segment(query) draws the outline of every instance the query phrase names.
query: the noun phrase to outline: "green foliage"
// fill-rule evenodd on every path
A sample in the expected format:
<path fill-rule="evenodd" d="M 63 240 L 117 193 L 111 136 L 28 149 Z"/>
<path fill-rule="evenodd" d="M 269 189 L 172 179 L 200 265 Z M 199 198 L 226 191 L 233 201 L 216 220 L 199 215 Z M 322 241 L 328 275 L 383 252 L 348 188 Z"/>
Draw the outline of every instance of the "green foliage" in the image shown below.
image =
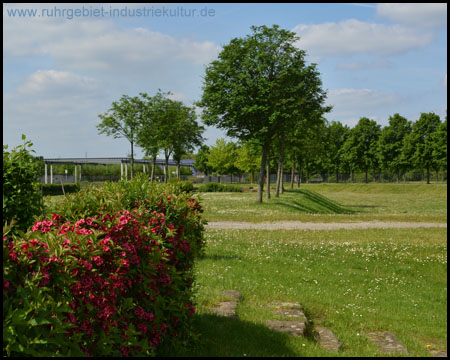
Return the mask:
<path fill-rule="evenodd" d="M 227 184 L 222 184 L 214 182 L 210 182 L 205 184 L 200 185 L 198 191 L 201 192 L 242 192 L 242 188 L 240 186 Z"/>
<path fill-rule="evenodd" d="M 80 184 L 78 183 L 74 184 L 70 183 L 68 184 L 64 184 L 64 194 L 63 192 L 62 185 L 60 184 L 41 184 L 42 188 L 42 192 L 44 196 L 49 195 L 61 195 L 70 193 L 77 192 L 80 190 Z"/>
<path fill-rule="evenodd" d="M 215 146 L 211 146 L 209 150 L 208 159 L 208 165 L 216 172 L 221 176 L 228 173 L 235 163 L 236 159 L 235 144 L 232 142 L 226 142 L 225 139 L 217 139 Z"/>
<path fill-rule="evenodd" d="M 397 113 L 389 118 L 389 125 L 382 129 L 378 143 L 378 157 L 382 168 L 387 170 L 396 172 L 399 176 L 399 173 L 407 170 L 410 166 L 406 160 L 402 156 L 402 148 L 405 137 L 411 133 L 411 122 Z"/>
<path fill-rule="evenodd" d="M 104 185 L 106 190 L 91 187 L 67 196 L 61 205 L 62 215 L 54 214 L 51 220 L 37 221 L 30 232 L 12 237 L 4 227 L 3 250 L 3 353 L 8 356 L 152 356 L 159 344 L 180 339 L 187 340 L 192 338 L 193 290 L 192 285 L 194 280 L 193 265 L 203 250 L 203 230 L 202 209 L 196 199 L 171 185 L 158 186 L 139 175 L 135 180 Z"/>
<path fill-rule="evenodd" d="M 18 229 L 25 231 L 32 224 L 36 217 L 42 214 L 43 210 L 43 204 L 42 193 L 40 190 L 39 175 L 39 163 L 35 161 L 31 153 L 35 150 L 31 150 L 32 142 L 26 139 L 25 135 L 22 135 L 23 144 L 16 147 L 9 152 L 7 144 L 3 146 L 3 224 L 9 223 L 14 219 Z"/>
<path fill-rule="evenodd" d="M 193 191 L 194 187 L 193 183 L 189 181 L 182 181 L 177 178 L 171 178 L 168 180 L 168 184 L 174 185 L 174 191 L 178 191 L 176 189 L 178 189 L 183 192 L 189 193 Z"/>
<path fill-rule="evenodd" d="M 213 168 L 208 164 L 209 148 L 207 145 L 203 145 L 198 151 L 197 155 L 196 153 L 195 159 L 194 166 L 197 171 L 202 172 L 206 175 L 208 175 L 212 173 L 213 172 Z"/>

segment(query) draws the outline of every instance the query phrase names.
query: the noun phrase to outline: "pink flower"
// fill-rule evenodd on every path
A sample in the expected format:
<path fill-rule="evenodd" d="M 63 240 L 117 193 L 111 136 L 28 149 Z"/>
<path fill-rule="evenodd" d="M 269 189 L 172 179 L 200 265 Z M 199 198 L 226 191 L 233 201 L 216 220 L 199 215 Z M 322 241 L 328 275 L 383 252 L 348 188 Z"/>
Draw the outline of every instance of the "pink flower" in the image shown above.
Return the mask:
<path fill-rule="evenodd" d="M 101 266 L 103 264 L 103 260 L 102 257 L 98 256 L 94 256 L 93 259 L 95 263 L 97 266 Z"/>
<path fill-rule="evenodd" d="M 23 250 L 25 250 L 29 248 L 29 245 L 26 243 L 22 245 L 19 247 Z"/>

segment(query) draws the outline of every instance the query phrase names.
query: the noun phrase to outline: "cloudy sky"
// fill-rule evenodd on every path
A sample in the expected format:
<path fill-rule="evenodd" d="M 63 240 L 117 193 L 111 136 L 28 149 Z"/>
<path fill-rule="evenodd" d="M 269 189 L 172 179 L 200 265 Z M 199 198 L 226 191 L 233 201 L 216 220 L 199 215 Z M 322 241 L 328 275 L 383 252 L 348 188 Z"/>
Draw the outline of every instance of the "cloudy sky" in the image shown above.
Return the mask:
<path fill-rule="evenodd" d="M 398 113 L 415 122 L 422 112 L 434 112 L 444 118 L 447 106 L 447 4 L 238 4 L 85 4 L 3 4 L 3 143 L 12 146 L 20 144 L 23 132 L 33 143 L 36 154 L 46 157 L 123 157 L 130 153 L 129 142 L 100 135 L 95 127 L 99 122 L 98 114 L 106 112 L 112 103 L 123 95 L 134 96 L 143 91 L 153 96 L 158 89 L 173 92 L 173 98 L 189 105 L 201 98 L 203 70 L 231 39 L 248 35 L 252 25 L 278 25 L 299 35 L 298 47 L 307 51 L 308 61 L 316 63 L 321 74 L 324 88 L 328 93 L 327 103 L 335 107 L 326 117 L 353 127 L 362 116 L 374 119 L 383 126 L 387 124 L 389 116 Z M 223 131 L 209 127 L 204 135 L 207 145 L 213 145 L 216 139 L 224 136 Z M 138 147 L 137 156 L 143 156 Z"/>

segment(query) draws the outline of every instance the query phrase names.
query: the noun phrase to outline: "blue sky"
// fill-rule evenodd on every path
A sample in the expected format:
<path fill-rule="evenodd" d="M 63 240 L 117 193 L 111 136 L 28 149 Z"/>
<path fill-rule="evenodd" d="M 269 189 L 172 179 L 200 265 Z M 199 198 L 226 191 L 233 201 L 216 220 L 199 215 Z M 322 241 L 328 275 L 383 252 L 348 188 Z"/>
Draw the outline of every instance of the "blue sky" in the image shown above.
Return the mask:
<path fill-rule="evenodd" d="M 3 143 L 12 146 L 20 144 L 23 132 L 34 143 L 35 154 L 47 157 L 123 157 L 130 153 L 129 143 L 123 139 L 114 139 L 98 133 L 96 126 L 99 122 L 98 114 L 106 112 L 112 103 L 124 94 L 135 97 L 141 91 L 153 96 L 159 88 L 173 93 L 173 98 L 189 105 L 200 99 L 204 69 L 231 39 L 248 35 L 252 25 L 275 25 L 297 33 L 301 40 L 295 45 L 307 52 L 307 60 L 317 64 L 325 89 L 328 93 L 327 103 L 335 107 L 326 117 L 329 121 L 336 120 L 353 127 L 362 116 L 372 118 L 383 126 L 387 124 L 389 116 L 398 113 L 413 121 L 417 120 L 422 112 L 434 112 L 444 118 L 447 106 L 447 4 L 336 4 L 214 4 L 97 4 L 60 4 L 3 4 Z M 204 134 L 207 146 L 214 144 L 217 138 L 225 137 L 223 131 L 210 127 Z M 136 148 L 137 157 L 142 157 L 142 150 Z"/>

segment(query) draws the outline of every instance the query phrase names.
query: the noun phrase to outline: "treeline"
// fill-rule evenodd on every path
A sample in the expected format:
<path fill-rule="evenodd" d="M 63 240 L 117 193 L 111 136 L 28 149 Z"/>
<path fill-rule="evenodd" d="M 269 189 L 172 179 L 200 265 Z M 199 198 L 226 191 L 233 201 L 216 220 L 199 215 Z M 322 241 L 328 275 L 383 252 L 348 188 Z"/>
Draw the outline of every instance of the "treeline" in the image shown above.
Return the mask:
<path fill-rule="evenodd" d="M 337 121 L 329 122 L 323 121 L 314 128 L 305 129 L 306 134 L 295 143 L 295 137 L 290 139 L 289 146 L 284 149 L 285 159 L 280 167 L 277 160 L 278 152 L 277 144 L 273 144 L 269 151 L 268 173 L 277 173 L 277 183 L 280 182 L 282 192 L 282 178 L 280 169 L 288 169 L 291 174 L 291 187 L 295 176 L 302 175 L 307 179 L 318 174 L 326 181 L 332 178 L 337 183 L 342 174 L 350 174 L 351 181 L 355 181 L 355 174 L 363 174 L 365 183 L 369 181 L 369 174 L 381 182 L 382 174 L 400 182 L 405 174 L 416 171 L 425 172 L 427 183 L 430 183 L 430 172 L 441 173 L 442 182 L 447 170 L 447 116 L 443 122 L 435 113 L 422 113 L 419 119 L 413 122 L 397 113 L 389 117 L 389 124 L 383 127 L 372 120 L 364 117 L 352 128 Z M 254 182 L 254 175 L 259 169 L 262 155 L 260 147 L 254 142 L 227 142 L 223 139 L 219 139 L 214 146 L 202 146 L 196 155 L 195 168 L 208 175 L 214 173 L 220 175 L 239 175 L 247 172 L 250 176 L 250 182 Z"/>

